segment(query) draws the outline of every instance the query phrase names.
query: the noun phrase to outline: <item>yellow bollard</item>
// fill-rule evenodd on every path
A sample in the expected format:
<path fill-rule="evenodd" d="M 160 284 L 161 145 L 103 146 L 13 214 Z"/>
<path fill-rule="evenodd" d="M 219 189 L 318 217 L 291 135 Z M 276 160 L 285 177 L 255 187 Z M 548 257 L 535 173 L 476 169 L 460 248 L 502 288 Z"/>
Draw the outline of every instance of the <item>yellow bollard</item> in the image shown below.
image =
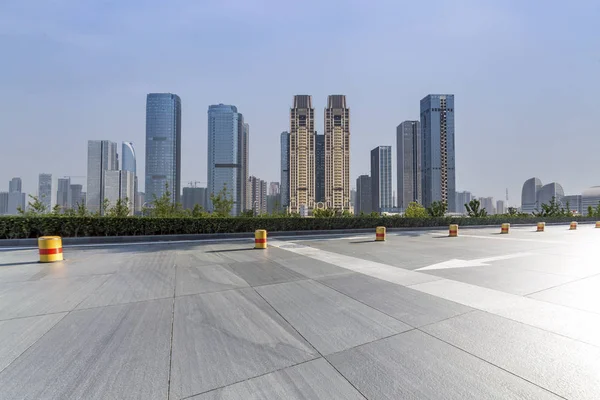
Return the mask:
<path fill-rule="evenodd" d="M 267 247 L 267 231 L 265 230 L 256 230 L 255 233 L 255 249 L 266 249 Z"/>
<path fill-rule="evenodd" d="M 595 227 L 596 228 L 600 228 L 600 221 L 597 221 Z"/>
<path fill-rule="evenodd" d="M 385 241 L 386 239 L 386 227 L 380 226 L 376 228 L 376 241 Z"/>
<path fill-rule="evenodd" d="M 544 232 L 545 228 L 545 222 L 538 222 L 537 225 L 537 232 Z"/>
<path fill-rule="evenodd" d="M 577 228 L 577 223 L 578 222 L 574 221 L 570 223 L 570 228 L 568 229 L 572 230 L 576 230 Z"/>
<path fill-rule="evenodd" d="M 47 263 L 59 261 L 63 261 L 63 256 L 62 241 L 61 237 L 57 236 L 44 236 L 38 238 L 39 257 L 40 259 L 39 261 L 43 263 Z"/>
<path fill-rule="evenodd" d="M 501 234 L 507 234 L 509 233 L 510 225 L 509 223 L 502 223 L 501 228 Z"/>
<path fill-rule="evenodd" d="M 449 237 L 457 237 L 458 235 L 458 226 L 457 224 L 453 224 L 449 226 Z"/>

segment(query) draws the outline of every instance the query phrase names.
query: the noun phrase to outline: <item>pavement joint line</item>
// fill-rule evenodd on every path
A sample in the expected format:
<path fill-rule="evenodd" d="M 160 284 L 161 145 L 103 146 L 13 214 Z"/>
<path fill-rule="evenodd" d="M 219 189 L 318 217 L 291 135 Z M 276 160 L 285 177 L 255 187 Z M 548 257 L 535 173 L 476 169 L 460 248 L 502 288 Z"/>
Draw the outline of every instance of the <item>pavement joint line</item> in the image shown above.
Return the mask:
<path fill-rule="evenodd" d="M 562 399 L 567 399 L 567 398 L 556 393 L 545 387 L 535 383 L 530 380 L 519 375 L 511 371 L 493 363 L 492 362 L 474 354 L 462 348 L 444 340 L 434 335 L 422 330 L 418 328 L 416 330 L 425 334 L 433 338 L 454 348 L 486 363 L 507 373 L 531 384 Z"/>
<path fill-rule="evenodd" d="M 263 299 L 275 313 L 281 317 L 301 338 L 313 348 L 317 354 L 327 362 L 335 371 L 355 389 L 363 398 L 367 399 L 367 397 L 348 379 L 311 343 L 308 339 L 297 330 L 295 326 L 284 317 L 270 302 L 259 293 L 256 289 L 252 288 L 257 295 Z"/>
<path fill-rule="evenodd" d="M 170 339 L 169 360 L 168 375 L 167 396 L 167 400 L 169 400 L 171 392 L 170 393 L 171 381 L 172 370 L 173 348 L 174 327 L 175 307 L 176 294 L 177 282 L 177 264 L 174 265 L 175 271 L 175 275 L 173 288 L 172 305 L 171 326 Z"/>
<path fill-rule="evenodd" d="M 536 291 L 523 295 L 523 297 L 528 297 L 532 295 L 556 288 L 574 283 L 599 276 L 600 274 L 600 273 L 596 273 L 585 277 L 575 277 L 575 279 L 571 281 L 565 282 L 543 289 Z"/>

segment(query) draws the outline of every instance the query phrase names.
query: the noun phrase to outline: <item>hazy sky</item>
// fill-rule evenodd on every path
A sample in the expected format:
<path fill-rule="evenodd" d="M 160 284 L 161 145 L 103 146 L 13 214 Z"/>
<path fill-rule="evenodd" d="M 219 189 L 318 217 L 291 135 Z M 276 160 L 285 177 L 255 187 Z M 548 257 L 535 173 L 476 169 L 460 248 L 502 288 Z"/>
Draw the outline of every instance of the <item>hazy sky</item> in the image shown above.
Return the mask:
<path fill-rule="evenodd" d="M 430 93 L 455 93 L 457 190 L 471 190 L 475 195 L 502 198 L 508 187 L 512 204 L 520 204 L 521 184 L 531 176 L 561 183 L 569 195 L 600 184 L 600 131 L 599 127 L 600 61 L 600 1 L 449 0 L 445 1 L 209 0 L 0 0 L 0 191 L 6 191 L 11 177 L 21 176 L 25 192 L 36 193 L 39 172 L 53 173 L 55 193 L 57 176 L 86 174 L 87 139 L 105 139 L 119 141 L 134 141 L 138 157 L 138 175 L 143 186 L 146 93 L 173 92 L 182 98 L 182 187 L 190 181 L 206 182 L 207 109 L 210 104 L 223 103 L 236 105 L 250 126 L 250 173 L 268 181 L 279 181 L 279 133 L 287 129 L 293 94 L 312 94 L 316 112 L 316 130 L 323 132 L 323 110 L 328 94 L 345 94 L 351 111 L 351 179 L 369 172 L 369 150 L 380 145 L 395 145 L 395 127 L 405 119 L 419 119 L 419 99 Z"/>

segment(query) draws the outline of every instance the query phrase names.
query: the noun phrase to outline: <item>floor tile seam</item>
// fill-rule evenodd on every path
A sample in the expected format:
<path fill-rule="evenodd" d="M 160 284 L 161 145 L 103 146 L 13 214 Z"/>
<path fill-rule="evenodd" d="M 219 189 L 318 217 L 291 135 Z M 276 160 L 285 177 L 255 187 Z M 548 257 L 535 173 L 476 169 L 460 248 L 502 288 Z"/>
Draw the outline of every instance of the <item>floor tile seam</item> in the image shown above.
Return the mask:
<path fill-rule="evenodd" d="M 52 330 L 66 317 L 68 316 L 69 312 L 63 312 L 64 314 L 61 318 L 57 319 L 57 321 L 42 335 L 25 349 L 14 359 L 2 369 L 0 369 L 0 374 L 8 368 L 15 362 L 23 356 L 32 347 Z M 56 314 L 52 314 L 52 315 L 59 314 L 61 313 L 54 313 Z M 46 314 L 49 315 L 51 314 Z"/>
<path fill-rule="evenodd" d="M 92 274 L 78 275 L 64 277 L 48 278 L 44 277 L 40 279 L 34 280 L 29 279 L 27 280 L 10 281 L 4 282 L 0 282 L 0 286 L 5 285 L 20 283 L 32 283 L 52 281 L 61 281 L 67 279 L 74 279 L 85 278 L 90 276 L 94 277 L 95 276 L 111 276 L 118 272 L 116 271 L 112 272 Z"/>
<path fill-rule="evenodd" d="M 167 400 L 170 400 L 171 386 L 172 371 L 173 349 L 174 328 L 175 308 L 176 295 L 177 281 L 177 268 L 175 265 L 175 276 L 173 288 L 171 320 L 170 344 L 169 349 L 169 356 L 168 377 L 167 396 Z"/>
<path fill-rule="evenodd" d="M 81 308 L 75 308 L 69 311 L 70 312 L 82 311 L 91 310 L 108 307 L 114 307 L 128 305 L 137 304 L 141 303 L 161 300 L 172 299 L 172 295 L 168 295 L 170 296 L 162 297 L 145 299 L 125 302 L 113 304 L 108 304 L 89 307 Z"/>
<path fill-rule="evenodd" d="M 339 370 L 333 366 L 321 352 L 303 335 L 298 331 L 296 327 L 281 314 L 268 300 L 259 293 L 256 289 L 252 288 L 256 294 L 262 298 L 276 314 L 280 316 L 303 340 L 313 348 L 315 352 L 337 371 L 340 376 L 349 384 L 362 396 L 366 399 L 367 397 L 345 376 L 339 372 Z"/>
<path fill-rule="evenodd" d="M 543 390 L 562 399 L 567 399 L 567 398 L 556 393 L 545 387 L 540 385 L 509 370 L 479 356 L 464 349 L 426 331 L 416 328 L 416 330 L 423 333 L 432 338 L 448 345 L 475 358 L 480 360 L 511 375 Z"/>
<path fill-rule="evenodd" d="M 582 281 L 586 279 L 593 278 L 600 276 L 600 271 L 599 273 L 593 274 L 589 276 L 577 278 L 571 281 L 565 282 L 548 288 L 536 291 L 523 295 L 523 297 L 528 297 L 532 295 L 536 294 L 549 290 L 561 287 L 566 285 L 571 284 Z"/>
<path fill-rule="evenodd" d="M 282 371 L 286 369 L 298 366 L 324 358 L 323 356 L 317 356 L 317 357 L 297 363 L 279 368 L 254 376 L 253 376 L 221 386 L 201 392 L 190 395 L 183 397 L 181 397 L 177 400 L 186 400 L 198 396 L 222 389 L 242 383 L 255 379 L 261 378 L 270 374 Z"/>

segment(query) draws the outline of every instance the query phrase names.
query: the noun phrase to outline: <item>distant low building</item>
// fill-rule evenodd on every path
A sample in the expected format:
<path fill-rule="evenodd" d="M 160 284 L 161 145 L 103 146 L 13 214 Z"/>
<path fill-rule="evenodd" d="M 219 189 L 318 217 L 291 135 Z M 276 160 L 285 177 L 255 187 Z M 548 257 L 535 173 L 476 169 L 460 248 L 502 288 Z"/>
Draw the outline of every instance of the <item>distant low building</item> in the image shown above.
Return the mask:
<path fill-rule="evenodd" d="M 567 207 L 567 202 L 569 206 L 569 211 L 580 214 L 584 214 L 584 213 L 588 212 L 582 208 L 582 195 L 568 195 L 563 198 L 563 199 L 562 203 L 564 207 Z"/>
<path fill-rule="evenodd" d="M 473 196 L 471 192 L 467 191 L 463 191 L 461 192 L 457 192 L 456 195 L 456 203 L 457 213 L 464 214 L 466 214 L 466 209 L 465 204 L 468 204 L 473 198 Z"/>
<path fill-rule="evenodd" d="M 496 214 L 504 214 L 508 211 L 506 209 L 506 205 L 505 201 L 501 200 L 498 200 L 496 203 Z"/>
<path fill-rule="evenodd" d="M 481 197 L 477 199 L 480 201 L 480 209 L 485 209 L 489 215 L 491 215 L 495 214 L 495 209 L 494 204 L 493 197 Z"/>
<path fill-rule="evenodd" d="M 581 203 L 582 213 L 587 214 L 587 211 L 590 206 L 595 209 L 600 203 L 600 186 L 593 186 L 588 189 L 584 190 L 581 197 Z"/>

